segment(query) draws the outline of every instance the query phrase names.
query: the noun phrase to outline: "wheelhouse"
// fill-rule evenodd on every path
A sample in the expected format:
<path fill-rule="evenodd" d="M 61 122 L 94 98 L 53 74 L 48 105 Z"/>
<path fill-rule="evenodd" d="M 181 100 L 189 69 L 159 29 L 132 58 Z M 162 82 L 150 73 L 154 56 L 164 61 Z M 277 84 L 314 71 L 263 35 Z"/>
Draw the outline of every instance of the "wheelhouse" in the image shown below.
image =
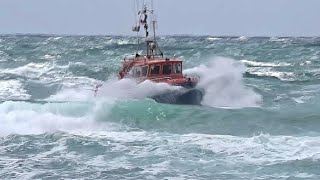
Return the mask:
<path fill-rule="evenodd" d="M 150 61 L 145 63 L 139 64 L 137 64 L 132 67 L 129 72 L 129 76 L 136 78 L 150 78 L 165 77 L 169 77 L 173 79 L 176 78 L 180 78 L 183 76 L 182 73 L 182 61 L 178 60 L 174 60 L 170 61 L 171 60 L 163 61 L 159 61 Z"/>
<path fill-rule="evenodd" d="M 163 76 L 178 75 L 182 75 L 182 62 L 180 61 L 168 61 L 164 62 L 159 62 L 151 63 L 149 66 L 149 75 L 150 77 L 155 76 Z"/>

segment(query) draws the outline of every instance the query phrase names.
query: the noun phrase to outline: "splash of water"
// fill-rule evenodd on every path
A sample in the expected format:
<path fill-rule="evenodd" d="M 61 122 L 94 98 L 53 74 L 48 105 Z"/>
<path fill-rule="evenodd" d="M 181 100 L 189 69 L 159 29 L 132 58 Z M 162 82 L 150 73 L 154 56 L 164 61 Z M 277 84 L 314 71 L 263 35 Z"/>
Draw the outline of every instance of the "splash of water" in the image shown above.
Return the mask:
<path fill-rule="evenodd" d="M 40 104 L 24 102 L 12 102 L 8 101 L 0 104 L 0 137 L 10 134 L 39 134 L 47 132 L 65 131 L 66 132 L 89 131 L 109 131 L 121 128 L 120 126 L 113 123 L 103 122 L 98 121 L 100 116 L 107 117 L 114 103 L 106 100 L 98 100 L 94 102 L 80 103 L 76 102 L 56 103 Z"/>
<path fill-rule="evenodd" d="M 243 79 L 243 74 L 246 70 L 245 66 L 241 61 L 220 57 L 212 59 L 207 65 L 203 64 L 197 67 L 185 70 L 184 73 L 190 75 L 195 74 L 200 76 L 200 81 L 197 86 L 205 90 L 205 95 L 202 104 L 207 106 L 216 107 L 241 108 L 246 107 L 258 107 L 262 101 L 262 97 L 244 84 Z M 111 100 L 128 99 L 141 99 L 174 90 L 179 91 L 183 90 L 183 87 L 171 86 L 165 83 L 155 83 L 151 81 L 146 81 L 139 83 L 131 79 L 126 79 L 118 80 L 112 77 L 100 87 L 96 97 L 95 98 L 92 91 L 70 89 L 64 90 L 51 98 L 57 100 L 89 100 L 102 99 L 102 98 Z"/>
<path fill-rule="evenodd" d="M 242 107 L 258 107 L 262 101 L 262 97 L 244 84 L 243 79 L 243 73 L 245 72 L 246 68 L 240 61 L 236 61 L 232 59 L 217 57 L 212 60 L 206 65 L 201 65 L 197 67 L 185 70 L 184 73 L 189 75 L 194 74 L 200 76 L 200 81 L 198 85 L 199 88 L 203 88 L 205 91 L 205 95 L 202 104 L 205 105 L 215 107 L 244 108 Z"/>
<path fill-rule="evenodd" d="M 164 83 L 157 83 L 147 80 L 141 83 L 137 83 L 137 82 L 131 79 L 123 79 L 119 81 L 117 80 L 111 80 L 103 84 L 103 85 L 100 89 L 98 95 L 98 97 L 103 97 L 124 98 L 128 98 L 141 99 L 166 92 L 172 90 L 181 90 L 182 88 L 183 87 L 173 86 L 168 85 L 170 84 Z"/>
<path fill-rule="evenodd" d="M 166 83 L 157 83 L 147 80 L 141 83 L 137 83 L 134 79 L 126 79 L 118 80 L 113 78 L 101 84 L 101 87 L 98 88 L 95 96 L 95 87 L 86 87 L 74 89 L 63 89 L 56 94 L 49 97 L 47 100 L 58 101 L 90 101 L 100 99 L 116 100 L 129 99 L 141 99 L 153 96 L 159 94 L 174 90 L 178 91 L 183 89 L 182 87 L 172 86 Z"/>

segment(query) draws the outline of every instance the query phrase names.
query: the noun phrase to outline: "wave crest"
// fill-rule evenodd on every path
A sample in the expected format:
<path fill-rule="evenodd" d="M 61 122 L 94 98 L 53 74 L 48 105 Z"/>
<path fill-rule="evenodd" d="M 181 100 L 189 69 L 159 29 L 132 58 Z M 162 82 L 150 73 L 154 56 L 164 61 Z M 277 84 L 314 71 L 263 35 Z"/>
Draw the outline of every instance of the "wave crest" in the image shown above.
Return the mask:
<path fill-rule="evenodd" d="M 196 74 L 200 76 L 200 81 L 198 87 L 205 89 L 205 94 L 204 99 L 202 103 L 205 105 L 217 107 L 229 107 L 233 108 L 254 107 L 258 107 L 262 101 L 262 97 L 244 84 L 243 79 L 243 73 L 245 73 L 246 68 L 241 62 L 226 58 L 220 57 L 214 59 L 207 65 L 201 65 L 197 67 L 185 70 L 184 73 L 189 74 Z"/>

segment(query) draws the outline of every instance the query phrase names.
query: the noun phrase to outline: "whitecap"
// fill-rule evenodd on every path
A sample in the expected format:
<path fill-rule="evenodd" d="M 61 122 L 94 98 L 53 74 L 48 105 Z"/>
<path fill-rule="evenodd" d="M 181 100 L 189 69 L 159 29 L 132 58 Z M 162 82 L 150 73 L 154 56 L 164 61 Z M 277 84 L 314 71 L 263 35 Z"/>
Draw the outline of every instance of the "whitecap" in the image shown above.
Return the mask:
<path fill-rule="evenodd" d="M 275 37 L 271 37 L 269 41 L 272 42 L 287 42 L 288 40 L 288 38 L 283 38 Z"/>
<path fill-rule="evenodd" d="M 221 40 L 221 38 L 215 37 L 208 37 L 207 40 L 212 41 Z"/>
<path fill-rule="evenodd" d="M 44 55 L 42 59 L 53 60 L 55 59 L 55 56 L 49 54 L 45 54 L 47 55 Z"/>
<path fill-rule="evenodd" d="M 54 40 L 58 40 L 62 38 L 63 37 L 55 37 Z"/>
<path fill-rule="evenodd" d="M 245 162 L 259 165 L 264 164 L 276 164 L 280 162 L 284 162 L 291 161 L 309 159 L 319 159 L 318 153 L 320 150 L 319 137 L 311 137 L 305 136 L 301 137 L 285 136 L 273 136 L 266 134 L 261 134 L 256 136 L 250 137 L 240 137 L 224 135 L 216 135 L 194 134 L 189 134 L 181 136 L 182 143 L 199 145 L 203 149 L 211 151 L 215 153 L 223 156 L 223 160 L 228 163 L 232 163 L 236 164 Z"/>
<path fill-rule="evenodd" d="M 280 67 L 291 66 L 291 64 L 290 63 L 282 62 L 279 63 L 265 62 L 254 61 L 246 60 L 245 59 L 240 61 L 247 65 L 251 66 L 266 67 Z"/>
<path fill-rule="evenodd" d="M 286 81 L 293 81 L 295 76 L 295 73 L 291 72 L 285 72 L 275 71 L 270 67 L 258 67 L 254 68 L 248 68 L 247 72 L 248 72 L 253 75 L 264 77 L 274 77 L 281 80 Z"/>
<path fill-rule="evenodd" d="M 245 36 L 241 36 L 237 39 L 240 41 L 247 41 L 248 39 L 249 38 Z"/>

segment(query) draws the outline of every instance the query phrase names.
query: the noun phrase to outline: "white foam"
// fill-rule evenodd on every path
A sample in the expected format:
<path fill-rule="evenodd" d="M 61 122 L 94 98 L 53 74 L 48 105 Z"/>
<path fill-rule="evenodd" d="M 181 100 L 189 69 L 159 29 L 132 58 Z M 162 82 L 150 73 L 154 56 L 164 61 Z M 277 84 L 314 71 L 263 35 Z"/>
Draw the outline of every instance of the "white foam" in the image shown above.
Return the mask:
<path fill-rule="evenodd" d="M 127 39 L 110 39 L 105 43 L 107 44 L 111 44 L 124 45 L 132 43 Z"/>
<path fill-rule="evenodd" d="M 2 128 L 0 135 L 7 135 L 12 133 L 17 134 L 39 134 L 47 132 L 52 132 L 60 130 L 63 131 L 67 131 L 76 129 L 80 129 L 93 128 L 94 123 L 88 123 L 88 119 L 84 118 L 71 118 L 53 114 L 48 112 L 46 113 L 38 113 L 34 111 L 18 110 L 20 111 L 12 111 L 5 114 L 0 114 L 1 123 L 0 127 Z"/>
<path fill-rule="evenodd" d="M 269 41 L 272 42 L 286 42 L 290 39 L 286 38 L 272 37 L 271 37 Z"/>
<path fill-rule="evenodd" d="M 259 76 L 275 77 L 281 80 L 287 81 L 291 81 L 295 79 L 294 78 L 295 74 L 292 72 L 285 72 L 275 71 L 270 67 L 257 67 L 253 68 L 248 68 L 247 72 L 254 75 Z"/>
<path fill-rule="evenodd" d="M 166 83 L 155 83 L 151 81 L 147 80 L 141 83 L 137 83 L 134 79 L 124 79 L 120 80 L 116 79 L 111 79 L 104 83 L 95 81 L 89 81 L 90 79 L 84 79 L 84 83 L 79 83 L 78 78 L 77 81 L 68 83 L 64 80 L 63 82 L 64 88 L 56 94 L 49 97 L 47 100 L 68 101 L 91 101 L 101 99 L 112 101 L 128 99 L 142 99 L 173 90 L 183 91 L 184 89 L 181 87 L 176 86 L 172 86 Z M 95 96 L 95 91 L 97 84 L 103 85 L 99 88 Z"/>
<path fill-rule="evenodd" d="M 217 155 L 215 161 L 222 161 L 229 164 L 237 164 L 246 163 L 258 165 L 270 165 L 284 162 L 309 159 L 314 160 L 319 160 L 320 158 L 319 151 L 320 153 L 320 137 L 302 136 L 300 137 L 263 134 L 257 135 L 250 137 L 242 137 L 227 135 L 218 135 L 200 134 L 194 133 L 181 135 L 179 134 L 173 134 L 149 132 L 118 132 L 114 131 L 108 132 L 96 132 L 92 133 L 81 133 L 78 135 L 90 136 L 91 138 L 98 139 L 100 138 L 107 139 L 117 142 L 117 147 L 123 149 L 128 147 L 128 154 L 143 156 L 144 157 L 149 155 L 150 151 L 150 146 L 140 146 L 137 148 L 123 146 L 123 144 L 134 142 L 145 142 L 153 147 L 152 144 L 157 145 L 157 149 L 152 151 L 158 155 L 167 157 L 173 155 L 175 155 L 182 150 L 190 147 L 194 148 L 198 148 L 202 150 L 210 151 Z M 156 174 L 170 167 L 167 160 L 152 167 L 145 169 L 144 173 Z M 205 164 L 213 159 L 206 159 L 202 161 L 197 162 Z M 166 143 L 162 143 L 165 139 Z"/>
<path fill-rule="evenodd" d="M 245 138 L 247 137 L 241 137 L 222 135 L 187 134 L 189 135 L 183 135 L 181 139 L 183 143 L 194 144 L 198 145 L 202 148 L 213 152 L 217 154 L 223 155 L 225 161 L 236 164 L 241 162 L 245 162 L 255 164 L 273 164 L 281 162 L 285 162 L 294 160 L 313 159 L 318 159 L 320 158 L 319 154 L 320 150 L 319 137 L 309 137 L 307 136 L 303 137 L 281 136 L 272 136 L 263 134 L 256 136 Z"/>
<path fill-rule="evenodd" d="M 41 58 L 43 59 L 50 60 L 54 60 L 56 57 L 54 55 L 46 54 Z"/>
<path fill-rule="evenodd" d="M 221 40 L 221 38 L 215 37 L 209 37 L 207 38 L 210 42 L 211 41 Z"/>
<path fill-rule="evenodd" d="M 200 76 L 200 81 L 198 85 L 199 88 L 205 88 L 205 94 L 204 99 L 202 103 L 205 105 L 217 107 L 228 107 L 232 108 L 253 107 L 257 107 L 263 101 L 260 95 L 256 93 L 250 88 L 245 86 L 243 79 L 243 73 L 245 72 L 246 68 L 241 62 L 226 58 L 219 57 L 214 59 L 207 65 L 201 65 L 197 67 L 185 70 L 184 73 L 187 74 L 196 74 Z"/>
<path fill-rule="evenodd" d="M 283 62 L 279 63 L 263 62 L 254 61 L 246 60 L 242 60 L 240 61 L 247 65 L 253 66 L 264 67 L 276 67 L 291 66 L 291 64 L 289 63 Z"/>
<path fill-rule="evenodd" d="M 163 93 L 167 91 L 174 90 L 181 90 L 182 88 L 183 87 L 171 86 L 166 83 L 155 83 L 151 81 L 147 80 L 139 84 L 135 81 L 131 79 L 124 79 L 120 80 L 110 80 L 107 82 L 103 84 L 98 93 L 98 97 L 104 97 L 125 98 L 137 98 L 139 99 L 152 96 L 158 94 Z"/>
<path fill-rule="evenodd" d="M 54 101 L 89 101 L 93 99 L 94 99 L 94 94 L 92 90 L 93 89 L 86 88 L 83 88 L 79 89 L 64 89 L 58 92 L 57 94 L 53 95 L 52 95 L 48 98 L 45 100 Z M 86 90 L 87 89 L 89 90 Z"/>
<path fill-rule="evenodd" d="M 27 77 L 30 79 L 36 79 L 45 76 L 55 78 L 59 72 L 60 71 L 65 69 L 69 67 L 67 66 L 59 66 L 55 64 L 52 62 L 47 62 L 45 63 L 31 63 L 15 68 L 11 68 L 3 69 L 2 68 L 1 73 L 13 74 Z"/>
<path fill-rule="evenodd" d="M 297 103 L 302 104 L 311 99 L 313 97 L 311 96 L 303 96 L 299 97 L 292 97 L 293 100 Z"/>
<path fill-rule="evenodd" d="M 52 95 L 48 98 L 45 100 L 54 101 L 90 101 L 95 99 L 94 96 L 94 92 L 96 84 L 102 83 L 101 82 L 91 78 L 85 77 L 65 77 L 63 78 L 59 78 L 55 79 L 56 84 L 58 82 L 61 86 L 61 90 L 55 94 Z"/>
<path fill-rule="evenodd" d="M 5 136 L 9 134 L 39 134 L 48 132 L 63 131 L 67 132 L 88 131 L 94 131 L 115 129 L 119 128 L 105 122 L 103 124 L 99 123 L 99 116 L 102 112 L 106 117 L 113 104 L 105 101 L 98 101 L 85 104 L 64 103 L 60 104 L 35 104 L 24 102 L 7 102 L 9 101 L 0 104 L 0 136 Z"/>
<path fill-rule="evenodd" d="M 305 179 L 308 178 L 312 178 L 314 175 L 306 173 L 296 173 L 295 172 L 294 177 L 299 178 Z"/>
<path fill-rule="evenodd" d="M 23 86 L 23 84 L 18 80 L 0 80 L 0 98 L 3 99 L 14 99 L 18 98 L 23 99 L 28 99 L 30 96 L 27 92 Z"/>
<path fill-rule="evenodd" d="M 62 38 L 63 37 L 55 37 L 54 40 L 58 40 Z"/>
<path fill-rule="evenodd" d="M 84 77 L 67 77 L 59 80 L 59 85 L 60 83 L 62 85 L 62 89 L 58 92 L 57 93 L 52 95 L 48 98 L 46 100 L 67 101 L 90 101 L 95 99 L 94 96 L 95 85 L 101 83 L 98 81 L 90 78 Z"/>
<path fill-rule="evenodd" d="M 244 36 L 242 36 L 237 39 L 240 41 L 247 41 L 248 39 L 248 37 Z"/>

